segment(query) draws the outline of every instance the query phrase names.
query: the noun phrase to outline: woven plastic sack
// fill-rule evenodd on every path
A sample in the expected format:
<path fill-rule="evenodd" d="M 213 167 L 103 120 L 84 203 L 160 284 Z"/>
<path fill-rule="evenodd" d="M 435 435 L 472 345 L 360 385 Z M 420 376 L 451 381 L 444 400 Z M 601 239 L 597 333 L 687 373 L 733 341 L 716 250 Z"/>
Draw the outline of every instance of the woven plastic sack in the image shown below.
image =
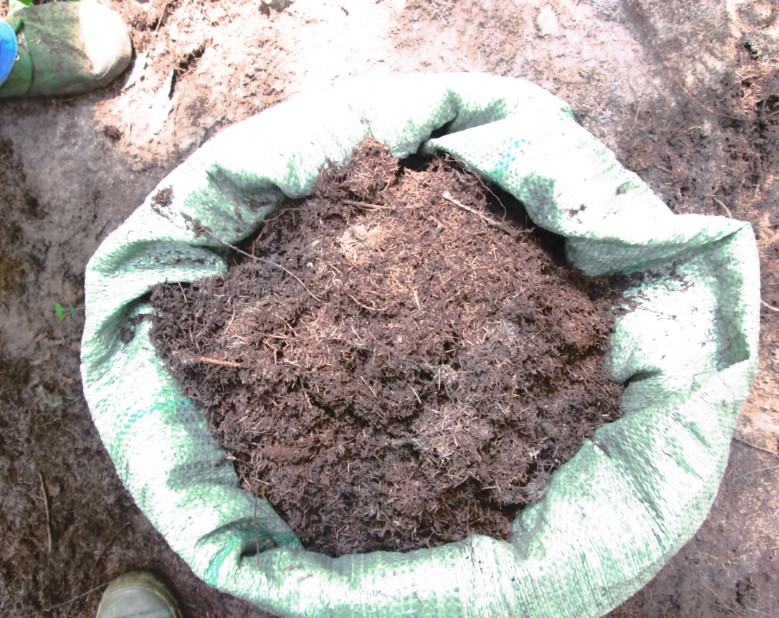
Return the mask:
<path fill-rule="evenodd" d="M 756 371 L 759 309 L 758 261 L 753 232 L 747 223 L 724 218 L 672 214 L 635 174 L 625 170 L 607 148 L 574 122 L 570 109 L 556 97 L 525 81 L 475 74 L 441 74 L 361 78 L 281 104 L 220 133 L 165 178 L 125 223 L 105 240 L 89 263 L 86 276 L 86 322 L 82 352 L 83 383 L 92 415 L 119 475 L 145 514 L 201 579 L 280 616 L 527 616 L 601 616 L 634 593 L 694 534 L 710 509 L 727 462 L 732 431 Z M 535 223 L 565 237 L 569 261 L 589 274 L 653 270 L 629 293 L 612 339 L 606 365 L 615 380 L 627 383 L 622 403 L 624 418 L 597 430 L 576 456 L 553 475 L 544 499 L 518 513 L 508 541 L 475 534 L 458 543 L 404 553 L 377 552 L 332 558 L 307 551 L 271 507 L 240 489 L 232 466 L 210 436 L 202 410 L 187 399 L 157 357 L 149 338 L 148 291 L 159 282 L 185 282 L 225 272 L 228 249 L 214 237 L 232 245 L 252 233 L 284 195 L 296 199 L 308 195 L 323 164 L 343 161 L 369 135 L 389 145 L 396 157 L 444 149 L 522 200 Z"/>

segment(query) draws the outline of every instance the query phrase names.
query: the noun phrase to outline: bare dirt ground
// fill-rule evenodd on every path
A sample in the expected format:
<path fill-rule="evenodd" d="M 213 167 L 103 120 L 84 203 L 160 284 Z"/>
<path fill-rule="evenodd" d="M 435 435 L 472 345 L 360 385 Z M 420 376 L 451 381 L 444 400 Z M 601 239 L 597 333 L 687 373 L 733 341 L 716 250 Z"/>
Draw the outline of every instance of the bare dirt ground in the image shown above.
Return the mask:
<path fill-rule="evenodd" d="M 713 510 L 700 531 L 641 592 L 613 612 L 612 616 L 779 616 L 779 376 L 779 186 L 776 182 L 779 146 L 779 7 L 770 0 L 441 0 L 325 1 L 299 0 L 280 11 L 251 0 L 111 0 L 132 27 L 136 56 L 133 68 L 108 89 L 80 98 L 0 102 L 0 435 L 0 614 L 4 616 L 92 616 L 104 584 L 129 569 L 148 568 L 172 583 L 188 616 L 263 616 L 262 612 L 202 585 L 145 520 L 119 482 L 89 417 L 79 379 L 79 343 L 83 320 L 83 270 L 100 241 L 128 215 L 169 171 L 217 131 L 302 91 L 365 72 L 430 71 L 481 71 L 531 79 L 570 102 L 583 125 L 612 147 L 625 165 L 639 173 L 677 211 L 736 217 L 753 223 L 762 255 L 762 369 L 735 434 L 729 465 Z"/>

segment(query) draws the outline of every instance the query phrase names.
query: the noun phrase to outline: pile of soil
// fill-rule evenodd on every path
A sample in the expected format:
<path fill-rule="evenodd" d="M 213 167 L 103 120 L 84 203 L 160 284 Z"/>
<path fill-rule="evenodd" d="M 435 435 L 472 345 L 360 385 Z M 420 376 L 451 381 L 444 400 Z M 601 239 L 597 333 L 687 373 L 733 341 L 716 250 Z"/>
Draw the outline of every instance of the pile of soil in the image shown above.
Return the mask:
<path fill-rule="evenodd" d="M 157 312 L 151 336 L 168 366 L 189 396 L 207 408 L 213 433 L 233 459 L 244 487 L 269 501 L 309 549 L 333 555 L 382 549 L 403 551 L 462 539 L 473 532 L 506 538 L 517 509 L 541 498 L 552 471 L 572 456 L 596 427 L 618 418 L 621 387 L 608 380 L 602 361 L 612 323 L 610 310 L 621 290 L 618 278 L 587 278 L 564 265 L 559 239 L 527 225 L 522 207 L 447 157 L 399 162 L 384 145 L 368 140 L 345 166 L 324 171 L 311 199 L 283 204 L 256 234 L 225 277 L 155 288 L 151 298 Z"/>

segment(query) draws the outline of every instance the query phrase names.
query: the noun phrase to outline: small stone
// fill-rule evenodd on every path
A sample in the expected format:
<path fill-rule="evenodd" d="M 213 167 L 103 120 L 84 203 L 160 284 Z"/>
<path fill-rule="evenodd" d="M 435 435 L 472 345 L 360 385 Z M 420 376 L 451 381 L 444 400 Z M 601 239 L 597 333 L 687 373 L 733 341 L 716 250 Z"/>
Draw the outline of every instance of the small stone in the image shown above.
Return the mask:
<path fill-rule="evenodd" d="M 556 15 L 552 8 L 547 5 L 540 10 L 536 20 L 536 24 L 540 37 L 560 37 L 560 26 Z"/>

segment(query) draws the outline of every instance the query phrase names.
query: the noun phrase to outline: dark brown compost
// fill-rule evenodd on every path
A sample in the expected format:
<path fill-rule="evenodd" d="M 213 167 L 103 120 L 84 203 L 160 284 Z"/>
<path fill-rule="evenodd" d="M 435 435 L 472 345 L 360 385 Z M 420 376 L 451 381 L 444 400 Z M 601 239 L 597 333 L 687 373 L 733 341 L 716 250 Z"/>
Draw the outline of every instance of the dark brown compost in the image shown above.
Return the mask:
<path fill-rule="evenodd" d="M 480 533 L 506 538 L 517 509 L 541 498 L 552 471 L 572 457 L 595 428 L 619 417 L 620 387 L 609 380 L 602 364 L 621 283 L 615 279 L 588 278 L 564 265 L 559 239 L 528 226 L 520 205 L 446 157 L 400 163 L 383 145 L 367 140 L 344 167 L 324 172 L 311 199 L 283 204 L 242 249 L 255 257 L 239 256 L 227 275 L 187 285 L 160 285 L 151 296 L 157 312 L 152 335 L 160 353 L 189 396 L 207 408 L 214 436 L 234 460 L 244 488 L 268 500 L 310 549 L 334 555 L 375 550 L 404 550 L 433 546 Z"/>

